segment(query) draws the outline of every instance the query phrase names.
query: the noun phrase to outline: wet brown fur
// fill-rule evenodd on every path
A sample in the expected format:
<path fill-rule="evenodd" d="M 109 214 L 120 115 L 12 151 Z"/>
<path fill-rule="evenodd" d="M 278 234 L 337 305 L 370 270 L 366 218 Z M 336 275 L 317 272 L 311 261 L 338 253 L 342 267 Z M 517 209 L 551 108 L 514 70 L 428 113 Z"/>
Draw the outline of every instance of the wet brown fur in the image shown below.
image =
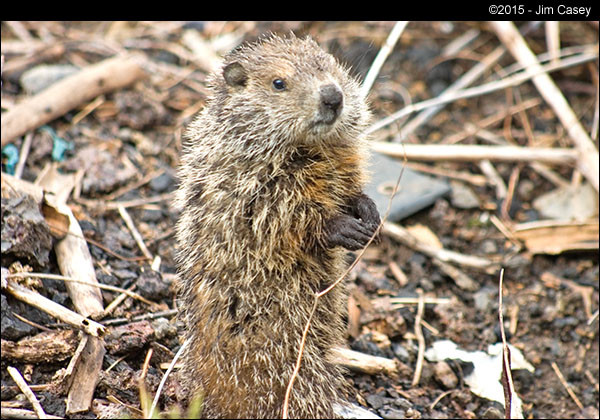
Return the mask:
<path fill-rule="evenodd" d="M 361 133 L 368 122 L 369 112 L 356 82 L 338 62 L 309 39 L 270 37 L 255 44 L 236 49 L 225 58 L 223 68 L 232 63 L 240 63 L 248 78 L 242 84 L 232 86 L 226 83 L 221 70 L 210 78 L 212 95 L 205 108 L 187 130 L 179 175 L 181 184 L 175 201 L 183 209 L 177 229 L 181 307 L 190 344 L 184 359 L 183 378 L 190 395 L 203 395 L 203 416 L 231 418 L 281 417 L 284 394 L 294 368 L 303 329 L 308 319 L 315 294 L 332 283 L 343 273 L 345 250 L 340 247 L 328 248 L 324 241 L 324 222 L 342 211 L 348 200 L 361 192 L 364 182 L 365 143 Z M 344 335 L 345 292 L 342 284 L 320 299 L 307 339 L 302 365 L 290 397 L 290 416 L 298 418 L 333 417 L 332 403 L 341 399 L 345 385 L 341 370 L 328 360 L 328 348 L 342 344 Z M 342 113 L 331 127 L 316 125 L 319 86 L 334 82 L 343 92 L 344 100 Z M 272 81 L 277 78 L 285 80 L 286 91 L 273 90 Z"/>

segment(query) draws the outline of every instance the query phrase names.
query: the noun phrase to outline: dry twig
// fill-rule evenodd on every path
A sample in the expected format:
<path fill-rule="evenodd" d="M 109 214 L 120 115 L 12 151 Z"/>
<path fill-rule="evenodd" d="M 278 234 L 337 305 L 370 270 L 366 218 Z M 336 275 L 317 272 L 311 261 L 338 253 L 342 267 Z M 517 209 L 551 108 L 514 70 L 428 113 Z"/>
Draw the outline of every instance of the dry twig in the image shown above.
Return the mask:
<path fill-rule="evenodd" d="M 421 289 L 416 289 L 419 296 L 419 300 L 415 319 L 414 330 L 415 336 L 417 337 L 418 347 L 417 359 L 413 379 L 411 384 L 411 388 L 417 386 L 420 380 L 423 365 L 425 349 L 425 341 L 421 327 L 422 317 L 423 319 L 424 305 L 425 307 L 423 293 Z"/>
<path fill-rule="evenodd" d="M 526 71 L 510 76 L 500 80 L 446 94 L 445 95 L 409 105 L 371 125 L 366 131 L 367 134 L 372 133 L 411 113 L 463 99 L 479 96 L 510 87 L 517 86 L 538 75 L 568 67 L 581 64 L 598 58 L 598 53 L 594 46 L 590 46 L 585 52 L 569 57 L 562 59 L 556 64 L 552 63 L 540 66 L 534 70 Z"/>
<path fill-rule="evenodd" d="M 89 334 L 95 337 L 99 337 L 103 335 L 105 331 L 104 326 L 94 321 L 68 309 L 61 305 L 43 296 L 38 293 L 19 285 L 9 280 L 5 289 L 18 299 L 31 305 L 66 323 L 84 331 Z"/>
<path fill-rule="evenodd" d="M 474 268 L 488 272 L 495 272 L 497 268 L 497 264 L 490 260 L 485 258 L 463 254 L 445 249 L 443 248 L 439 249 L 420 241 L 404 228 L 397 224 L 389 222 L 383 223 L 382 231 L 397 240 L 417 251 L 429 256 L 440 260 L 444 262 L 451 262 L 469 267 Z"/>
<path fill-rule="evenodd" d="M 398 373 L 398 367 L 395 361 L 387 358 L 374 356 L 352 350 L 347 348 L 335 347 L 331 353 L 334 363 L 338 364 L 352 370 L 371 375 L 374 375 L 382 373 L 388 375 L 393 375 Z"/>
<path fill-rule="evenodd" d="M 2 147 L 13 139 L 58 117 L 79 105 L 94 98 L 103 93 L 118 89 L 131 84 L 145 75 L 140 64 L 141 57 L 132 55 L 126 55 L 112 58 L 90 66 L 73 75 L 55 83 L 38 94 L 24 101 L 2 115 L 1 128 L 1 143 Z"/>
<path fill-rule="evenodd" d="M 9 366 L 7 370 L 21 391 L 25 396 L 32 406 L 38 418 L 42 419 L 46 419 L 48 418 L 37 398 L 24 379 L 20 373 L 16 368 Z"/>
<path fill-rule="evenodd" d="M 407 21 L 398 21 L 394 26 L 384 44 L 381 48 L 374 60 L 365 78 L 361 87 L 361 92 L 364 97 L 366 97 L 382 67 L 385 61 L 391 52 L 408 23 Z"/>
<path fill-rule="evenodd" d="M 24 278 L 29 277 L 44 278 L 63 281 L 66 282 L 71 282 L 98 287 L 107 290 L 124 294 L 129 297 L 136 299 L 148 305 L 154 305 L 154 302 L 150 301 L 142 296 L 130 290 L 115 286 L 113 286 L 101 283 L 92 284 L 85 281 L 74 278 L 46 273 L 24 272 L 12 273 L 7 275 L 7 278 Z"/>
<path fill-rule="evenodd" d="M 565 148 L 549 148 L 510 146 L 463 145 L 429 144 L 425 145 L 419 144 L 399 144 L 383 142 L 370 142 L 371 148 L 375 151 L 391 156 L 400 157 L 406 153 L 408 160 L 441 161 L 478 161 L 483 160 L 517 162 L 542 162 L 554 164 L 571 165 L 575 164 L 578 154 L 576 150 Z"/>
<path fill-rule="evenodd" d="M 551 365 L 559 380 L 562 385 L 580 410 L 584 409 L 583 405 L 574 392 L 568 383 L 565 379 L 562 373 L 555 362 L 553 361 L 552 360 Z"/>
<path fill-rule="evenodd" d="M 579 153 L 578 164 L 579 169 L 598 192 L 600 187 L 600 163 L 598 151 L 564 96 L 536 58 L 512 22 L 495 21 L 490 23 L 501 40 L 517 60 L 527 67 L 526 73 L 532 76 L 532 80 L 542 96 L 553 109 L 575 145 Z"/>
<path fill-rule="evenodd" d="M 119 206 L 118 209 L 119 213 L 130 231 L 135 241 L 145 257 L 152 261 L 153 257 L 151 253 L 148 249 L 141 235 L 137 229 L 134 222 L 129 214 L 123 206 Z"/>
<path fill-rule="evenodd" d="M 521 408 L 518 405 L 516 399 L 512 399 L 515 394 L 514 383 L 513 384 L 511 369 L 511 360 L 510 351 L 506 339 L 503 317 L 503 307 L 502 302 L 504 269 L 501 268 L 499 282 L 499 305 L 498 309 L 500 330 L 502 341 L 502 384 L 504 389 L 505 403 L 505 419 L 516 418 L 522 418 Z"/>
<path fill-rule="evenodd" d="M 173 358 L 173 359 L 167 370 L 163 376 L 157 390 L 148 414 L 149 418 L 153 418 L 154 412 L 157 406 L 160 395 L 168 377 L 175 366 L 178 360 L 185 350 L 191 340 L 189 337 L 181 346 Z"/>

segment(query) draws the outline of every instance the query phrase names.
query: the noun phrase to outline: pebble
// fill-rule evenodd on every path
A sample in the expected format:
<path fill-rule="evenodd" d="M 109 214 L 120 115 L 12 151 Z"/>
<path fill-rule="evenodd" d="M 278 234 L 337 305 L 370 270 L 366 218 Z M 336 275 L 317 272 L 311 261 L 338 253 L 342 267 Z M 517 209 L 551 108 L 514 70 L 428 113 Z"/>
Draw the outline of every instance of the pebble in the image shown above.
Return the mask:
<path fill-rule="evenodd" d="M 598 214 L 597 193 L 590 184 L 585 183 L 576 188 L 570 186 L 555 189 L 536 198 L 532 204 L 542 217 L 553 219 L 567 219 L 586 220 Z"/>
<path fill-rule="evenodd" d="M 482 241 L 480 248 L 482 253 L 485 254 L 493 254 L 497 253 L 498 249 L 494 241 L 489 239 L 485 239 L 487 240 Z"/>
<path fill-rule="evenodd" d="M 409 361 L 410 357 L 409 353 L 408 352 L 404 346 L 399 343 L 392 343 L 392 350 L 394 354 L 400 361 L 405 362 L 405 363 Z"/>
<path fill-rule="evenodd" d="M 167 191 L 167 190 L 175 185 L 175 179 L 169 173 L 165 172 L 159 176 L 152 179 L 149 183 L 150 188 L 154 191 L 158 193 L 162 193 Z"/>
<path fill-rule="evenodd" d="M 367 396 L 366 399 L 367 403 L 373 408 L 377 410 L 380 408 L 387 402 L 388 398 L 385 397 L 378 393 L 374 393 Z"/>
<path fill-rule="evenodd" d="M 1 295 L 1 323 L 2 339 L 15 341 L 25 336 L 34 334 L 36 332 L 36 328 L 20 320 L 13 315 L 12 311 L 5 295 Z"/>
<path fill-rule="evenodd" d="M 473 294 L 474 303 L 477 310 L 486 313 L 488 312 L 494 296 L 495 296 L 496 290 L 489 287 L 483 287 Z"/>
<path fill-rule="evenodd" d="M 141 214 L 140 219 L 145 222 L 150 223 L 156 223 L 164 219 L 164 216 L 162 210 L 158 209 L 144 209 Z"/>
<path fill-rule="evenodd" d="M 407 410 L 413 407 L 413 405 L 410 401 L 405 398 L 401 397 L 397 397 L 394 401 L 394 405 L 402 409 Z"/>
<path fill-rule="evenodd" d="M 13 259 L 23 260 L 37 268 L 45 268 L 49 261 L 49 255 L 53 245 L 53 240 L 48 226 L 40 211 L 40 207 L 32 197 L 28 195 L 9 198 L 2 197 L 2 226 L 1 231 L 2 237 L 1 248 L 3 265 L 8 265 Z"/>
<path fill-rule="evenodd" d="M 170 284 L 168 282 L 164 281 L 160 273 L 152 270 L 146 270 L 140 273 L 138 280 L 136 282 L 137 290 L 139 294 L 148 299 L 156 300 L 161 298 L 165 298 L 169 296 L 169 288 Z"/>
<path fill-rule="evenodd" d="M 457 208 L 464 209 L 476 208 L 480 206 L 479 200 L 470 188 L 465 185 L 461 183 L 456 181 L 451 181 L 451 202 L 453 206 Z"/>
<path fill-rule="evenodd" d="M 434 366 L 434 376 L 437 381 L 446 389 L 453 389 L 457 387 L 458 383 L 458 379 L 456 375 L 448 364 L 444 361 L 439 361 Z"/>
<path fill-rule="evenodd" d="M 400 419 L 405 418 L 405 411 L 392 408 L 385 408 L 381 410 L 379 410 L 379 413 L 383 419 Z"/>
<path fill-rule="evenodd" d="M 70 65 L 42 65 L 31 68 L 23 73 L 20 79 L 21 86 L 31 95 L 33 95 L 41 91 L 61 79 L 71 75 L 79 71 L 77 67 Z"/>
<path fill-rule="evenodd" d="M 130 354 L 140 350 L 149 343 L 154 335 L 154 330 L 149 321 L 145 320 L 111 328 L 108 330 L 110 331 L 105 337 L 105 343 L 107 351 L 111 354 L 116 355 L 121 355 Z"/>
<path fill-rule="evenodd" d="M 164 338 L 173 337 L 177 335 L 177 328 L 172 324 L 165 318 L 161 317 L 156 319 L 152 321 L 151 325 L 154 330 L 154 333 L 157 339 L 160 340 Z"/>

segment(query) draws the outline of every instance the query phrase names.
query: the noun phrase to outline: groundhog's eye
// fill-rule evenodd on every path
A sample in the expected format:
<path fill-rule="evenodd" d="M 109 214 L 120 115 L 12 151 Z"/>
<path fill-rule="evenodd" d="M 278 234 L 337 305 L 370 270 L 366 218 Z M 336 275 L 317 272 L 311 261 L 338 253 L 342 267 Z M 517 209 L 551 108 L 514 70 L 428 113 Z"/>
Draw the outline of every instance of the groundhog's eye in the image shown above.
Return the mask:
<path fill-rule="evenodd" d="M 273 80 L 272 83 L 273 88 L 277 91 L 282 91 L 286 89 L 286 85 L 285 81 L 279 78 L 277 78 Z"/>

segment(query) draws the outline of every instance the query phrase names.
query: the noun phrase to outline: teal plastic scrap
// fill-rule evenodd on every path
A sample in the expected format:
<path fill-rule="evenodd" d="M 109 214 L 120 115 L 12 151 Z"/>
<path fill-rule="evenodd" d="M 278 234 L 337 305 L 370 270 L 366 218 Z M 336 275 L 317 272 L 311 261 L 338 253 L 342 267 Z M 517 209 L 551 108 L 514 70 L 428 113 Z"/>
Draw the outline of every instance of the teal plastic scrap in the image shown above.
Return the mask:
<path fill-rule="evenodd" d="M 10 175 L 14 175 L 16 166 L 19 160 L 19 151 L 16 146 L 12 144 L 7 144 L 2 150 L 2 156 L 6 156 L 6 160 L 4 163 L 3 161 L 5 172 Z"/>
<path fill-rule="evenodd" d="M 53 141 L 52 157 L 53 161 L 60 162 L 64 160 L 66 152 L 74 149 L 74 143 L 66 140 L 57 135 L 55 131 L 51 127 L 47 126 L 42 126 L 39 131 L 44 131 L 48 133 L 51 137 Z"/>

